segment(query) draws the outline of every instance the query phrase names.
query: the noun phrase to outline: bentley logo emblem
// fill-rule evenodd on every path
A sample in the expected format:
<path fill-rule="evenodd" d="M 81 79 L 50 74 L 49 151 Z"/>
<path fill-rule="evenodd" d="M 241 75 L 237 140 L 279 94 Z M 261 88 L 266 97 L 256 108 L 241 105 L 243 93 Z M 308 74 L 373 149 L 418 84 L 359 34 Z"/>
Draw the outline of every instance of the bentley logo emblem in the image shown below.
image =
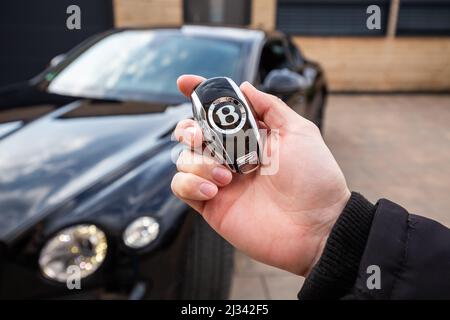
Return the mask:
<path fill-rule="evenodd" d="M 208 110 L 208 117 L 209 123 L 213 129 L 221 133 L 226 134 L 233 134 L 241 130 L 244 125 L 246 121 L 247 115 L 244 107 L 241 102 L 234 98 L 230 97 L 222 97 L 215 100 L 210 106 Z"/>

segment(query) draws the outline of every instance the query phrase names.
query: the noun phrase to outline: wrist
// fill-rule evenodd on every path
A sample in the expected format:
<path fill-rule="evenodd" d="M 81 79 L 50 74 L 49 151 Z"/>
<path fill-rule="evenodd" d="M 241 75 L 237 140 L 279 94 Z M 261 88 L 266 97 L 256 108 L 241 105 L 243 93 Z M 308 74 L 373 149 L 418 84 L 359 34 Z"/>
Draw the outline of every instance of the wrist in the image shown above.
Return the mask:
<path fill-rule="evenodd" d="M 348 188 L 346 188 L 343 195 L 336 203 L 329 207 L 325 209 L 322 215 L 327 218 L 325 222 L 318 233 L 319 236 L 314 251 L 313 258 L 308 265 L 305 273 L 301 276 L 307 277 L 310 273 L 313 268 L 317 263 L 321 257 L 328 240 L 330 234 L 336 222 L 341 214 L 345 208 L 350 199 L 352 194 Z"/>
<path fill-rule="evenodd" d="M 361 195 L 353 192 L 351 196 L 328 236 L 319 258 L 309 274 L 299 295 L 299 298 L 310 299 L 332 299 L 339 298 L 349 291 L 356 279 L 360 262 L 366 245 L 376 208 L 376 207 Z"/>

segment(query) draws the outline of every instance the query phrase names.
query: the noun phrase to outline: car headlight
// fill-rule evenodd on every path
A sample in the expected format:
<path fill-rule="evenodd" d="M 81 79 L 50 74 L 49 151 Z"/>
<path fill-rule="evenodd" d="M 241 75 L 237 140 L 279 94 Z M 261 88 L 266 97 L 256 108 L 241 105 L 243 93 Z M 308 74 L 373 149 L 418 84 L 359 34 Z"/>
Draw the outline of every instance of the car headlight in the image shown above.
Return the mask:
<path fill-rule="evenodd" d="M 126 245 L 131 248 L 136 249 L 141 248 L 147 245 L 157 238 L 159 231 L 159 224 L 153 217 L 144 216 L 136 219 L 126 228 L 123 234 L 123 240 Z"/>
<path fill-rule="evenodd" d="M 79 268 L 81 278 L 84 278 L 95 272 L 103 262 L 106 256 L 107 248 L 107 241 L 104 232 L 94 225 L 82 224 L 84 225 L 78 225 L 64 229 L 59 232 L 51 239 L 46 244 L 42 250 L 39 259 L 39 263 L 42 273 L 48 278 L 65 283 L 70 275 L 68 268 L 72 266 Z"/>

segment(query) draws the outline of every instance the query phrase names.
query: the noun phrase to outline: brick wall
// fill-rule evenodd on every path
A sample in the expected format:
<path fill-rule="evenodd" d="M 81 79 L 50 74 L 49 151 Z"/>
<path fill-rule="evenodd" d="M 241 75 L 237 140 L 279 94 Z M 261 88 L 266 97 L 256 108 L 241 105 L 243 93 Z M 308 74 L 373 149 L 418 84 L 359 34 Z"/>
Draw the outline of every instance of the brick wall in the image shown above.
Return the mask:
<path fill-rule="evenodd" d="M 271 30 L 275 29 L 276 23 L 276 0 L 252 0 L 251 26 L 255 28 L 259 28 L 267 30 Z"/>
<path fill-rule="evenodd" d="M 181 24 L 183 19 L 183 0 L 114 0 L 115 25 L 119 27 L 136 26 L 169 25 Z M 251 21 L 251 27 L 260 28 L 271 30 L 275 28 L 276 0 L 253 0 L 252 4 Z"/>
<path fill-rule="evenodd" d="M 182 23 L 182 6 L 182 0 L 113 0 L 114 6 L 115 23 L 117 27 L 140 26 L 165 25 L 176 25 Z"/>
<path fill-rule="evenodd" d="M 298 37 L 294 39 L 306 56 L 321 63 L 325 70 L 331 89 L 335 91 L 450 91 L 450 38 L 431 38 L 427 37 L 419 38 L 400 37 L 394 38 L 368 38 Z"/>

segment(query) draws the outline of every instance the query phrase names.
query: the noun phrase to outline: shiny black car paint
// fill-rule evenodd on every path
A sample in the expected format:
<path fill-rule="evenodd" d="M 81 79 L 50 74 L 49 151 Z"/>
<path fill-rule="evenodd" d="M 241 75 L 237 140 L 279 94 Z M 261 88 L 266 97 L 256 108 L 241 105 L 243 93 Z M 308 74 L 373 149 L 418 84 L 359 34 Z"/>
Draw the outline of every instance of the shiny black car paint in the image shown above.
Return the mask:
<path fill-rule="evenodd" d="M 112 294 L 127 296 L 138 283 L 145 287 L 145 298 L 176 298 L 180 275 L 180 258 L 191 229 L 191 214 L 187 206 L 172 195 L 170 181 L 176 170 L 173 159 L 178 147 L 170 136 L 178 120 L 192 116 L 189 100 L 167 101 L 160 97 L 138 101 L 94 98 L 87 96 L 64 96 L 50 93 L 45 75 L 66 65 L 79 56 L 81 52 L 110 34 L 127 30 L 114 30 L 91 38 L 70 51 L 63 63 L 47 70 L 25 83 L 11 85 L 0 90 L 0 298 L 60 297 L 67 296 L 108 297 Z M 64 227 L 82 223 L 94 223 L 106 233 L 109 245 L 106 261 L 97 272 L 82 281 L 82 291 L 68 290 L 65 285 L 46 279 L 41 275 L 38 264 L 40 250 L 49 238 Z M 259 86 L 257 79 L 259 56 L 265 43 L 271 39 L 289 40 L 281 34 L 230 28 L 194 27 L 188 34 L 243 41 L 246 46 L 246 62 L 241 81 L 247 80 Z M 317 64 L 304 60 L 302 64 L 292 63 L 292 69 L 302 74 L 308 69 L 316 70 L 309 87 L 281 97 L 298 112 L 306 114 L 319 94 L 327 92 L 322 69 Z M 123 245 L 122 234 L 127 225 L 136 218 L 145 215 L 153 216 L 160 224 L 160 233 L 157 239 L 142 250 L 133 250 Z"/>

